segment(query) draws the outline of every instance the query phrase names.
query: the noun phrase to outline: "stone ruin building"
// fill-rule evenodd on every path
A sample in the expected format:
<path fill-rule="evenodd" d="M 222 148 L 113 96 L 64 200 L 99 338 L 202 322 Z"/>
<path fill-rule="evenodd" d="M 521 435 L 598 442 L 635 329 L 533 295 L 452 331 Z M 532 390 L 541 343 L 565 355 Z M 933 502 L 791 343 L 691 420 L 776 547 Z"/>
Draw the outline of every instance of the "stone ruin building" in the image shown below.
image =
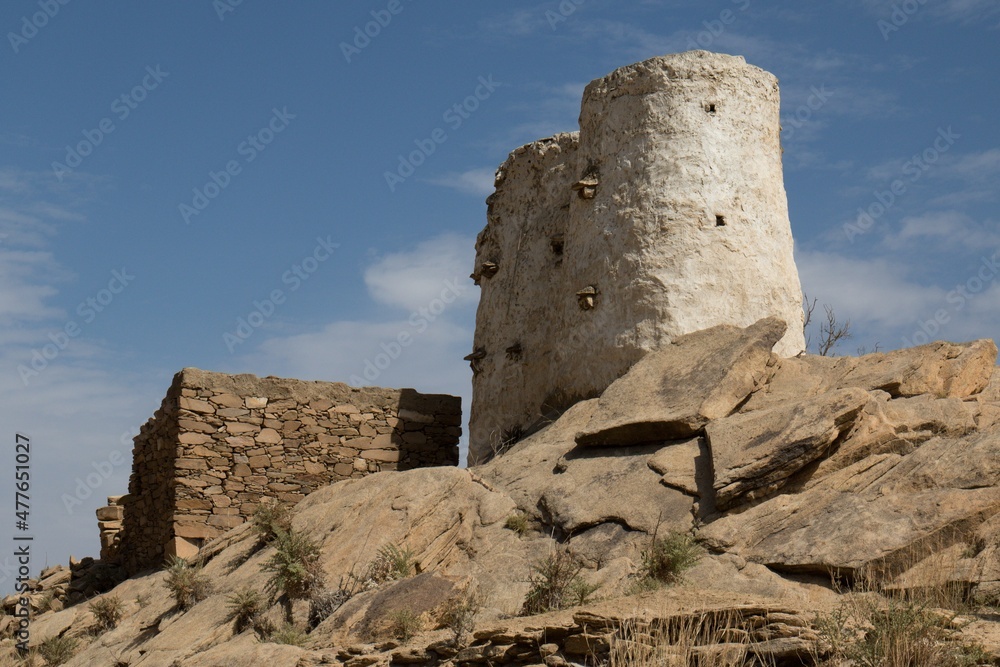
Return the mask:
<path fill-rule="evenodd" d="M 248 520 L 263 499 L 274 498 L 293 504 L 320 486 L 381 471 L 458 464 L 462 417 L 460 397 L 421 394 L 411 389 L 353 388 L 345 384 L 214 373 L 188 368 L 177 374 L 161 406 L 134 440 L 133 467 L 127 496 L 111 499 L 108 507 L 99 509 L 103 560 L 118 557 L 129 572 L 160 567 L 168 556 L 193 557 L 205 542 Z"/>
<path fill-rule="evenodd" d="M 778 354 L 791 357 L 804 350 L 802 302 L 782 174 L 778 83 L 774 76 L 733 56 L 694 51 L 626 66 L 588 85 L 583 96 L 579 132 L 561 134 L 517 148 L 496 173 L 496 191 L 488 199 L 488 223 L 477 239 L 474 279 L 482 289 L 470 362 L 474 370 L 469 463 L 487 460 L 495 451 L 581 399 L 597 396 L 646 352 L 664 346 L 674 337 L 720 324 L 748 325 L 773 314 L 788 322 L 787 333 L 775 348 Z"/>
<path fill-rule="evenodd" d="M 516 149 L 496 173 L 496 192 L 488 198 L 487 225 L 477 238 L 474 279 L 482 290 L 470 363 L 474 371 L 469 462 L 481 462 L 514 439 L 539 427 L 577 401 L 598 395 L 650 350 L 661 348 L 678 336 L 721 324 L 746 326 L 773 314 L 789 324 L 775 351 L 785 357 L 804 351 L 801 297 L 782 175 L 778 86 L 775 77 L 737 57 L 694 50 L 627 66 L 589 84 L 583 96 L 579 132 L 560 134 Z M 395 390 L 186 370 L 178 374 L 161 408 L 136 437 L 129 493 L 99 510 L 103 557 L 124 556 L 130 570 L 159 566 L 168 555 L 193 556 L 203 543 L 246 521 L 265 496 L 293 503 L 321 485 L 384 470 L 457 464 L 462 420 L 460 398 Z"/>

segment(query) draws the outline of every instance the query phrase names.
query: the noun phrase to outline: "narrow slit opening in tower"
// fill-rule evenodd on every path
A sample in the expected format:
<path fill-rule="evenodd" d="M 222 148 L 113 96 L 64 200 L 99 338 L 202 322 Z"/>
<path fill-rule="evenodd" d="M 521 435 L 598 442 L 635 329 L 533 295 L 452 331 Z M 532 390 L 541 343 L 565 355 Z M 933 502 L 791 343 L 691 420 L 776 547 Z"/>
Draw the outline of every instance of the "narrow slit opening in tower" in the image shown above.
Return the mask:
<path fill-rule="evenodd" d="M 726 220 L 724 216 L 720 215 L 715 215 L 715 223 L 716 227 L 723 227 L 727 225 Z"/>
<path fill-rule="evenodd" d="M 710 114 L 715 114 L 717 109 L 716 108 L 716 104 L 714 103 L 710 103 L 706 105 L 706 111 Z"/>
<path fill-rule="evenodd" d="M 550 246 L 551 250 L 555 256 L 562 256 L 564 252 L 564 236 L 560 234 L 554 236 L 550 238 Z"/>

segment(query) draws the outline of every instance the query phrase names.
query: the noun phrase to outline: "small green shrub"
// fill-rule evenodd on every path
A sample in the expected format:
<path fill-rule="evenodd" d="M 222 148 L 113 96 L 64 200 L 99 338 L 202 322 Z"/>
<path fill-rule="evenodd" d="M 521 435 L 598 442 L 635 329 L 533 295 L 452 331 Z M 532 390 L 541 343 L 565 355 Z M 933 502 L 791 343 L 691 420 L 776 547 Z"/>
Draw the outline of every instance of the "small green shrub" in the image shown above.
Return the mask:
<path fill-rule="evenodd" d="M 89 607 L 94 616 L 98 633 L 112 630 L 119 624 L 124 612 L 124 604 L 117 596 L 107 595 L 91 602 Z"/>
<path fill-rule="evenodd" d="M 664 584 L 676 583 L 683 572 L 693 566 L 701 558 L 702 550 L 696 543 L 692 535 L 679 531 L 671 531 L 666 537 L 658 539 L 654 537 L 649 548 L 643 551 L 640 578 L 653 582 Z"/>
<path fill-rule="evenodd" d="M 59 636 L 53 636 L 43 641 L 38 647 L 38 653 L 45 660 L 46 664 L 53 667 L 64 664 L 72 658 L 77 646 L 77 640 L 69 637 Z"/>
<path fill-rule="evenodd" d="M 571 606 L 577 606 L 587 604 L 591 599 L 594 593 L 600 588 L 600 584 L 590 584 L 580 577 L 576 577 L 570 584 L 567 591 Z"/>
<path fill-rule="evenodd" d="M 517 533 L 518 535 L 522 536 L 528 531 L 529 523 L 527 515 L 521 512 L 516 512 L 507 517 L 504 526 L 507 529 Z"/>
<path fill-rule="evenodd" d="M 416 573 L 416 564 L 413 552 L 407 547 L 400 548 L 394 544 L 385 544 L 378 552 L 376 557 L 369 565 L 364 577 L 366 588 L 371 588 L 385 582 L 409 578 Z"/>
<path fill-rule="evenodd" d="M 821 638 L 822 664 L 827 665 L 851 664 L 857 667 L 973 667 L 991 663 L 989 657 L 981 647 L 964 643 L 948 627 L 948 619 L 913 600 L 886 599 L 872 593 L 865 596 L 850 596 L 839 608 L 828 614 L 819 616 L 815 624 Z"/>
<path fill-rule="evenodd" d="M 237 635 L 248 629 L 253 629 L 258 635 L 266 636 L 272 629 L 267 621 L 263 617 L 267 604 L 265 597 L 255 590 L 247 588 L 227 596 L 227 603 L 230 613 L 229 618 L 234 621 L 234 628 Z"/>
<path fill-rule="evenodd" d="M 399 610 L 389 615 L 390 627 L 389 631 L 392 637 L 403 642 L 407 642 L 413 638 L 422 628 L 422 622 L 419 616 L 410 610 Z"/>
<path fill-rule="evenodd" d="M 580 576 L 583 566 L 581 562 L 567 550 L 558 550 L 551 553 L 546 557 L 532 566 L 532 574 L 529 580 L 530 588 L 525 598 L 522 609 L 522 615 L 532 615 L 560 609 L 577 604 L 581 597 L 584 601 L 597 589 L 587 585 Z"/>
<path fill-rule="evenodd" d="M 262 565 L 262 570 L 273 573 L 267 586 L 275 591 L 281 591 L 290 599 L 306 599 L 316 583 L 322 579 L 319 562 L 321 554 L 320 546 L 306 534 L 293 530 L 278 533 L 273 543 L 276 553 Z"/>
<path fill-rule="evenodd" d="M 172 557 L 166 568 L 167 574 L 165 583 L 180 610 L 187 610 L 208 597 L 212 589 L 211 583 L 202 572 L 201 566 L 192 565 L 182 558 Z"/>
<path fill-rule="evenodd" d="M 340 608 L 351 596 L 349 592 L 343 589 L 317 588 L 311 592 L 309 599 L 310 604 L 309 619 L 310 628 L 315 628 Z"/>
<path fill-rule="evenodd" d="M 453 598 L 447 603 L 442 621 L 452 633 L 452 646 L 458 650 L 464 647 L 469 636 L 474 629 L 475 619 L 482 606 L 482 601 L 479 595 L 470 589 Z"/>
<path fill-rule="evenodd" d="M 292 514 L 289 506 L 275 499 L 269 499 L 261 502 L 251 519 L 253 529 L 257 534 L 261 543 L 266 544 L 273 543 L 280 535 L 292 532 Z"/>
<path fill-rule="evenodd" d="M 295 627 L 291 624 L 286 624 L 275 630 L 267 636 L 267 641 L 271 643 L 288 645 L 300 647 L 304 646 L 308 638 L 306 634 Z"/>

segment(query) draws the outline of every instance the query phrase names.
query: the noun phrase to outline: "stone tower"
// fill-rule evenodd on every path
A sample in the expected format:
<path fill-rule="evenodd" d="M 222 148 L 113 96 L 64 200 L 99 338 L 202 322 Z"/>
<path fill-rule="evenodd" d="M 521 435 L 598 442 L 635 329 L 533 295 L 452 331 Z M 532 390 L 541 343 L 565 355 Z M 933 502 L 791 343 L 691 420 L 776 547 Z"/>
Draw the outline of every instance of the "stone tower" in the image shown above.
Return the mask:
<path fill-rule="evenodd" d="M 497 172 L 495 193 L 488 198 L 488 223 L 477 239 L 474 277 L 482 289 L 471 361 L 474 372 L 470 430 L 470 463 L 485 460 L 498 445 L 533 429 L 577 401 L 598 395 L 646 352 L 667 345 L 673 337 L 720 324 L 746 325 L 776 314 L 789 324 L 775 352 L 790 357 L 804 350 L 802 302 L 782 174 L 778 86 L 776 77 L 733 56 L 694 51 L 652 59 L 616 70 L 586 86 L 578 133 L 561 134 L 516 149 Z"/>

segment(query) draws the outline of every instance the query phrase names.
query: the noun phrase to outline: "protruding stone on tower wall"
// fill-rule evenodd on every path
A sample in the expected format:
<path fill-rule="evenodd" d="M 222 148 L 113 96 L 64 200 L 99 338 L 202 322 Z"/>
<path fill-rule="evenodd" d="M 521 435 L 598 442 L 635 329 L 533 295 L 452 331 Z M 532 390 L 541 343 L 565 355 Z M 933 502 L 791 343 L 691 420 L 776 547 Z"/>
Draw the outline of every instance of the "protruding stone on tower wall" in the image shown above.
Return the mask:
<path fill-rule="evenodd" d="M 478 238 L 475 276 L 482 289 L 472 359 L 474 373 L 470 436 L 470 462 L 485 460 L 494 449 L 579 400 L 597 395 L 648 351 L 664 346 L 674 337 L 720 324 L 748 325 L 772 314 L 788 322 L 788 332 L 775 348 L 778 355 L 792 356 L 803 350 L 801 295 L 782 175 L 778 84 L 774 76 L 733 56 L 695 51 L 653 59 L 623 68 L 591 83 L 584 93 L 579 134 L 563 134 L 516 149 L 498 171 L 496 191 L 489 199 L 488 224 Z"/>

